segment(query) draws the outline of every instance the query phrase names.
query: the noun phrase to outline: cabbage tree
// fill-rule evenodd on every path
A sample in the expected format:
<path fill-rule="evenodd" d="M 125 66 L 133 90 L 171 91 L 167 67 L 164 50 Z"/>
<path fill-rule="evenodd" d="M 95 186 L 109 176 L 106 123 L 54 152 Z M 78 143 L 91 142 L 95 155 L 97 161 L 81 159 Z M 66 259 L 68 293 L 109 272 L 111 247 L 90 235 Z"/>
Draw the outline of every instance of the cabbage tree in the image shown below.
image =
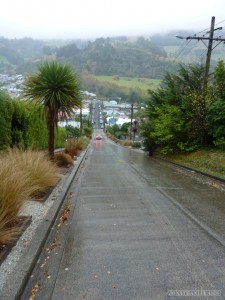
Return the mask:
<path fill-rule="evenodd" d="M 24 96 L 29 100 L 36 101 L 43 105 L 49 134 L 48 139 L 48 150 L 50 159 L 53 159 L 54 155 L 55 128 L 57 128 L 59 114 L 70 116 L 73 109 L 80 106 L 82 99 L 80 89 L 80 84 L 77 76 L 69 66 L 60 64 L 55 61 L 46 62 L 39 64 L 37 73 L 28 75 L 24 83 Z"/>

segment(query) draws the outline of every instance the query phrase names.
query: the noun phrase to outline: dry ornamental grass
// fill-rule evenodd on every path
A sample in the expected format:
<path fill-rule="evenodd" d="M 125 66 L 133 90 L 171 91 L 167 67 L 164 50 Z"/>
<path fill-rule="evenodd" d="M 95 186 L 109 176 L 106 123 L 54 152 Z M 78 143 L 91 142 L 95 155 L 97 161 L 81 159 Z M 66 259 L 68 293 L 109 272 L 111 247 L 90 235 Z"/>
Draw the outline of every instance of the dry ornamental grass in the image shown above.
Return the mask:
<path fill-rule="evenodd" d="M 0 161 L 0 246 L 11 242 L 15 237 L 19 230 L 16 222 L 18 214 L 22 206 L 31 196 L 45 191 L 50 187 L 55 186 L 59 179 L 59 173 L 58 169 L 47 157 L 43 152 L 33 151 L 30 150 L 24 151 L 17 149 L 12 149 L 7 152 L 1 154 Z"/>

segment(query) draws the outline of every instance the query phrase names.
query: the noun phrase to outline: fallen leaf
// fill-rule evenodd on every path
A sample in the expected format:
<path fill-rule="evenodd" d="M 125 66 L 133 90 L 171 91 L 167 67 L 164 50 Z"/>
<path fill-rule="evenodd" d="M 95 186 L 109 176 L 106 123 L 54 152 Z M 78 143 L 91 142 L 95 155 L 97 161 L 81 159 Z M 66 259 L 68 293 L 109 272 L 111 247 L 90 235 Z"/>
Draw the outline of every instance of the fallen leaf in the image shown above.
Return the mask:
<path fill-rule="evenodd" d="M 35 299 L 37 293 L 40 287 L 40 284 L 35 284 L 31 291 L 31 297 L 30 295 L 29 300 L 31 300 Z"/>

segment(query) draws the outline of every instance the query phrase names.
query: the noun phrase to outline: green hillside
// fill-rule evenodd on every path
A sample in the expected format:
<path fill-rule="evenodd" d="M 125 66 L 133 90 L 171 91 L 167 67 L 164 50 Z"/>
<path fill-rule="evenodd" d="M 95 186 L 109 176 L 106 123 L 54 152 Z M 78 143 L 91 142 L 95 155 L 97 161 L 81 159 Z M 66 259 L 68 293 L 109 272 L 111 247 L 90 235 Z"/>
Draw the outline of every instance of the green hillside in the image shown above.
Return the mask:
<path fill-rule="evenodd" d="M 146 78 L 153 78 L 160 79 L 164 76 L 165 70 L 169 70 L 175 68 L 175 64 L 170 58 L 169 60 L 163 47 L 152 42 L 149 38 L 139 37 L 135 39 L 130 39 L 127 37 L 118 37 L 116 38 L 100 38 L 88 43 L 85 47 L 81 49 L 74 43 L 61 48 L 57 50 L 56 55 L 57 59 L 70 64 L 79 72 L 86 75 L 109 76 L 129 77 Z"/>
<path fill-rule="evenodd" d="M 116 85 L 130 89 L 136 89 L 136 88 L 140 89 L 144 92 L 148 90 L 149 89 L 154 89 L 158 87 L 161 81 L 160 79 L 140 78 L 123 77 L 115 76 L 93 76 L 95 79 L 101 82 L 108 82 L 112 84 L 116 84 Z"/>

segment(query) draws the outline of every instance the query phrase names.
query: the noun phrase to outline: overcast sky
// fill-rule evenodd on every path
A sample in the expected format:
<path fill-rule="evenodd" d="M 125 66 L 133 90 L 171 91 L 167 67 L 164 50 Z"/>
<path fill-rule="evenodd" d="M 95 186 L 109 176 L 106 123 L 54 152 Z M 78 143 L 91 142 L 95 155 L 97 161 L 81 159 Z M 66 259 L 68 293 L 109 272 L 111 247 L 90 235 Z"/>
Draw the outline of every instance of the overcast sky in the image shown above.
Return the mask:
<path fill-rule="evenodd" d="M 21 38 L 25 37 L 55 39 L 60 38 L 68 39 L 79 38 L 92 38 L 114 36 L 127 35 L 131 36 L 145 34 L 149 35 L 155 33 L 167 32 L 171 30 L 189 29 L 193 29 L 197 32 L 211 26 L 210 25 L 212 15 L 216 17 L 216 24 L 225 20 L 225 0 L 217 0 L 213 1 L 205 0 L 144 0 L 34 0 L 6 0 L 1 2 L 0 32 L 0 36 L 11 38 Z M 219 26 L 225 26 L 224 22 Z"/>

